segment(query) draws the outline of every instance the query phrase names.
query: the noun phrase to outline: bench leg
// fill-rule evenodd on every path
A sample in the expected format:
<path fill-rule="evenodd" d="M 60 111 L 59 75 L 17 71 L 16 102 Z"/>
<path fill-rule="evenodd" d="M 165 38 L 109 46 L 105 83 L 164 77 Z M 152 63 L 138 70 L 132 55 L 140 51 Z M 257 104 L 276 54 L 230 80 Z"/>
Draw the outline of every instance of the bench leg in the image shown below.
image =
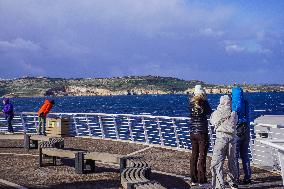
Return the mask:
<path fill-rule="evenodd" d="M 124 157 L 120 158 L 120 175 L 122 172 L 126 167 L 127 163 L 127 157 Z"/>
<path fill-rule="evenodd" d="M 58 148 L 60 149 L 64 149 L 64 141 L 58 143 Z"/>
<path fill-rule="evenodd" d="M 42 148 L 40 148 L 39 151 L 39 166 L 42 167 L 43 167 L 43 159 Z"/>
<path fill-rule="evenodd" d="M 83 174 L 84 172 L 84 156 L 83 152 L 79 152 L 75 154 L 75 172 L 79 174 Z"/>
<path fill-rule="evenodd" d="M 54 156 L 52 157 L 53 161 L 53 165 L 56 165 L 56 157 Z"/>
<path fill-rule="evenodd" d="M 36 140 L 29 140 L 29 149 L 33 148 L 34 149 L 38 149 L 38 141 Z M 32 146 L 32 147 L 31 148 L 31 146 Z"/>
<path fill-rule="evenodd" d="M 151 168 L 147 168 L 147 170 L 145 172 L 145 178 L 150 179 L 151 173 Z"/>
<path fill-rule="evenodd" d="M 92 160 L 87 159 L 86 162 L 85 166 L 85 170 L 93 172 L 95 172 L 95 162 L 96 161 Z"/>
<path fill-rule="evenodd" d="M 37 149 L 38 149 L 38 141 L 37 140 L 33 140 L 34 148 Z"/>
<path fill-rule="evenodd" d="M 24 148 L 26 149 L 30 149 L 30 135 L 25 134 L 24 137 Z"/>
<path fill-rule="evenodd" d="M 119 179 L 120 177 L 120 183 L 121 181 L 121 176 L 124 169 L 126 168 L 127 164 L 127 157 L 124 157 L 120 158 L 120 174 Z"/>

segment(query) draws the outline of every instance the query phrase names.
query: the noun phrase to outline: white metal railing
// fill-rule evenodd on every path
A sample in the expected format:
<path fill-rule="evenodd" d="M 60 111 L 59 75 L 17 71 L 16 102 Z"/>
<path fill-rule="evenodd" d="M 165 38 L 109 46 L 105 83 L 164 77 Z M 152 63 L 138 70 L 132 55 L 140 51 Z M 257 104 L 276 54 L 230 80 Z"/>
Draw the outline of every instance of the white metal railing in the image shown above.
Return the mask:
<path fill-rule="evenodd" d="M 254 164 L 265 167 L 269 167 L 271 169 L 275 171 L 282 171 L 281 159 L 279 153 L 279 149 L 275 147 L 276 144 L 278 148 L 281 142 L 282 143 L 284 144 L 284 141 L 282 141 L 284 137 L 284 126 L 280 124 L 275 124 L 267 123 L 270 121 L 275 122 L 275 120 L 264 120 L 265 123 L 254 123 L 255 133 L 255 139 L 253 142 L 252 146 L 253 160 Z M 258 119 L 264 119 L 264 117 L 260 117 L 255 120 L 257 122 L 260 120 Z M 265 116 L 266 118 L 269 117 L 273 117 L 271 116 Z M 269 158 L 267 158 L 267 154 L 269 154 Z"/>
<path fill-rule="evenodd" d="M 277 153 L 280 166 L 282 179 L 284 178 L 284 140 L 260 140 L 259 142 L 272 148 L 276 150 L 277 150 L 278 154 Z M 284 184 L 284 179 L 283 181 L 283 186 Z"/>
<path fill-rule="evenodd" d="M 20 112 L 20 114 L 16 114 L 14 117 L 13 122 L 13 127 L 16 132 L 21 132 L 19 133 L 25 132 L 24 129 L 23 124 L 24 126 L 23 122 L 22 115 Z M 0 132 L 6 132 L 8 130 L 5 117 L 4 114 L 0 114 Z"/>
<path fill-rule="evenodd" d="M 174 149 L 191 149 L 190 132 L 190 118 L 186 117 L 178 117 L 160 116 L 144 115 L 122 114 L 87 113 L 50 113 L 48 117 L 61 117 L 59 118 L 67 117 L 70 121 L 71 133 L 69 134 L 76 136 L 87 136 L 105 139 L 121 140 L 125 140 L 147 144 L 154 144 L 171 147 Z M 38 122 L 37 113 L 31 112 L 23 112 L 16 115 L 13 122 L 14 129 L 18 132 L 35 133 Z M 212 125 L 208 125 L 209 131 L 210 143 L 209 152 L 212 152 L 212 148 L 216 137 Z M 4 131 L 7 130 L 7 126 L 3 126 L 4 118 L 0 118 L 0 124 L 2 124 L 0 131 Z"/>

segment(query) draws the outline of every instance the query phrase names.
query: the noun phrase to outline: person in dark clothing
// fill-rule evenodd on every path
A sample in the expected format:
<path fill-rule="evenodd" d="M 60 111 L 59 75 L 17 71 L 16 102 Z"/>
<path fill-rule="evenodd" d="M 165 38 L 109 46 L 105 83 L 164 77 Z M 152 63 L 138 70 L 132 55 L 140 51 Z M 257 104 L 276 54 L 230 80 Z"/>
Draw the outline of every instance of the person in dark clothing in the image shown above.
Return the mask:
<path fill-rule="evenodd" d="M 190 137 L 192 145 L 192 154 L 190 164 L 190 173 L 191 177 L 192 185 L 196 185 L 197 183 L 201 184 L 207 183 L 206 172 L 206 158 L 209 145 L 208 128 L 208 120 L 207 122 L 208 116 L 213 112 L 207 100 L 206 94 L 201 85 L 196 85 L 194 95 L 190 101 L 190 112 L 191 124 Z"/>
<path fill-rule="evenodd" d="M 4 98 L 3 101 L 4 107 L 2 111 L 5 115 L 5 119 L 7 120 L 8 129 L 8 133 L 7 134 L 15 133 L 14 132 L 12 125 L 12 121 L 14 117 L 14 113 L 13 106 L 10 102 L 9 98 Z"/>
<path fill-rule="evenodd" d="M 238 163 L 239 156 L 242 160 L 244 175 L 243 184 L 250 184 L 251 182 L 251 174 L 250 161 L 248 153 L 250 140 L 250 131 L 249 124 L 250 126 L 249 115 L 249 106 L 248 101 L 244 99 L 243 92 L 242 88 L 238 87 L 236 87 L 232 89 L 232 110 L 236 112 L 237 112 L 238 116 L 237 129 L 237 135 L 238 137 L 236 154 L 237 160 L 237 165 L 238 171 L 239 173 L 239 161 Z M 239 177 L 240 175 L 238 172 Z"/>

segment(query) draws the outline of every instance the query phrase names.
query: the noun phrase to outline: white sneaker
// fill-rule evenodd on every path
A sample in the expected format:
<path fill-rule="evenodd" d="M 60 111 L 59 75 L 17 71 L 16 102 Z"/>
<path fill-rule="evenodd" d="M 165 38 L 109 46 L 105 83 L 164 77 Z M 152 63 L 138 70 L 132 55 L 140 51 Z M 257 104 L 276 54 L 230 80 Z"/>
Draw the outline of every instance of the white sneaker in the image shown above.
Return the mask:
<path fill-rule="evenodd" d="M 231 189 L 238 189 L 238 185 L 237 184 L 234 184 L 230 185 Z"/>

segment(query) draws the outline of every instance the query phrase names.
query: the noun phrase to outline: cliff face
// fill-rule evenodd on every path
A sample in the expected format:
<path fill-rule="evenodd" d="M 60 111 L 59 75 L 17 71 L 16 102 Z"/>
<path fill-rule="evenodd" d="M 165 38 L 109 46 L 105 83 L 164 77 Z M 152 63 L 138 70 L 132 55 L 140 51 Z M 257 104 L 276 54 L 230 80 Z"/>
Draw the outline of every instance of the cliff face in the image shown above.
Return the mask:
<path fill-rule="evenodd" d="M 131 95 L 154 94 L 180 94 L 193 93 L 195 84 L 200 84 L 204 86 L 208 94 L 213 93 L 230 93 L 232 86 L 206 84 L 203 82 L 195 80 L 187 81 L 175 78 L 167 77 L 145 76 L 140 77 L 136 76 L 134 77 L 102 78 L 80 79 L 47 78 L 43 77 L 29 77 L 10 80 L 0 80 L 0 96 L 13 97 L 51 96 L 94 96 L 98 95 L 102 96 L 111 95 Z M 284 85 L 243 85 L 244 90 L 249 92 L 284 91 Z"/>
<path fill-rule="evenodd" d="M 68 86 L 66 90 L 67 95 L 76 96 L 94 96 L 98 95 L 100 96 L 104 96 L 112 94 L 112 91 L 108 90 L 110 89 L 98 88 L 86 87 L 72 86 Z"/>

